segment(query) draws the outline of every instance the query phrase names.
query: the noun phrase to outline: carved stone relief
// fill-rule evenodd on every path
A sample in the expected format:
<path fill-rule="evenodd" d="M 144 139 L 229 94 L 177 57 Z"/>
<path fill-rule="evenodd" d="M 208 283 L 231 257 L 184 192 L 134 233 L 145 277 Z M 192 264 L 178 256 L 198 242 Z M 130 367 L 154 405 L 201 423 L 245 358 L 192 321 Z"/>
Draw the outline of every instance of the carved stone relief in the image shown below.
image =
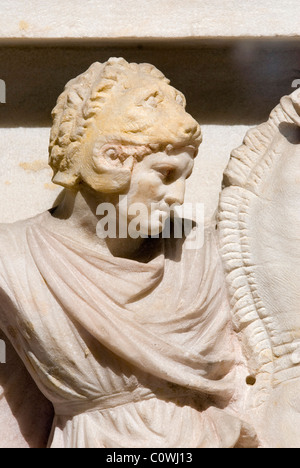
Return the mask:
<path fill-rule="evenodd" d="M 299 91 L 283 98 L 266 123 L 249 131 L 242 146 L 233 152 L 226 172 L 217 217 L 203 223 L 192 220 L 188 223 L 179 208 L 184 202 L 185 184 L 193 169 L 194 159 L 201 150 L 202 133 L 198 123 L 185 109 L 185 98 L 156 67 L 148 64 L 129 63 L 123 59 L 113 58 L 104 63 L 95 63 L 85 72 L 67 84 L 54 109 L 49 149 L 49 162 L 53 172 L 53 182 L 65 188 L 57 207 L 27 220 L 0 226 L 0 328 L 24 364 L 7 362 L 4 373 L 0 375 L 0 434 L 6 426 L 2 444 L 9 446 L 13 439 L 16 446 L 81 447 L 240 447 L 299 446 L 298 424 L 299 320 L 299 169 Z M 23 385 L 31 386 L 30 397 L 13 409 Z M 201 244 L 194 243 L 198 230 L 202 230 Z M 32 409 L 38 398 L 40 418 Z M 18 370 L 9 376 L 11 366 Z M 24 430 L 24 413 L 28 424 Z"/>

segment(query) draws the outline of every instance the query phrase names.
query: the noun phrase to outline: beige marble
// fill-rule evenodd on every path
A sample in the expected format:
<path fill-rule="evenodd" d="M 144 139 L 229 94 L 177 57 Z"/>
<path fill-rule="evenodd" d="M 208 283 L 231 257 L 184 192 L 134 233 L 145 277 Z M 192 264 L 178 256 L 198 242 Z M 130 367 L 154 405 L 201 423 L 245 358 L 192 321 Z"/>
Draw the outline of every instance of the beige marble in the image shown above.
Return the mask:
<path fill-rule="evenodd" d="M 0 324 L 41 393 L 40 407 L 46 412 L 53 406 L 54 416 L 47 446 L 56 448 L 105 447 L 258 447 L 260 443 L 245 410 L 247 363 L 243 357 L 238 338 L 233 331 L 224 275 L 217 243 L 215 222 L 205 226 L 203 246 L 190 248 L 193 229 L 180 239 L 174 236 L 149 238 L 144 235 L 162 233 L 173 206 L 183 204 L 186 179 L 190 176 L 202 137 L 200 125 L 185 109 L 185 98 L 154 65 L 130 63 L 121 58 L 113 58 L 103 64 L 95 62 L 86 72 L 68 82 L 54 109 L 49 151 L 49 162 L 53 170 L 53 181 L 65 187 L 64 195 L 56 209 L 17 223 L 1 225 Z M 126 232 L 100 237 L 98 231 L 98 209 L 103 203 L 116 209 L 119 229 L 122 220 L 127 221 Z M 135 203 L 143 204 L 139 222 L 138 236 L 131 235 L 132 209 Z M 34 413 L 29 434 L 19 433 L 20 444 L 38 445 L 32 432 Z M 5 390 L 4 379 L 2 404 L 9 406 L 10 390 Z M 50 431 L 49 419 L 44 418 L 41 435 Z M 5 408 L 3 414 L 13 427 L 14 416 Z M 23 370 L 19 376 L 18 389 L 24 385 Z M 128 203 L 125 209 L 119 198 L 125 194 Z M 24 400 L 24 412 L 33 402 Z M 10 431 L 1 442 L 9 444 Z"/>
<path fill-rule="evenodd" d="M 103 120 L 96 116 L 84 144 L 80 140 L 80 161 L 75 169 L 65 163 L 66 173 L 53 180 L 67 188 L 66 194 L 52 182 L 47 154 L 49 128 L 43 116 L 44 127 L 21 127 L 2 128 L 1 152 L 3 164 L 0 179 L 2 199 L 0 221 L 10 223 L 40 214 L 31 220 L 1 227 L 2 329 L 7 333 L 0 338 L 12 341 L 19 358 L 9 349 L 9 361 L 0 373 L 1 403 L 0 446 L 41 446 L 50 445 L 60 447 L 136 445 L 177 446 L 181 444 L 220 446 L 298 447 L 298 369 L 299 365 L 297 312 L 299 308 L 298 265 L 298 213 L 299 92 L 283 98 L 265 123 L 248 131 L 242 146 L 232 152 L 218 214 L 220 238 L 217 243 L 214 223 L 224 173 L 232 147 L 237 147 L 252 123 L 256 113 L 245 115 L 255 91 L 251 89 L 240 115 L 228 111 L 208 112 L 208 100 L 197 116 L 203 137 L 191 176 L 186 182 L 185 202 L 204 202 L 206 219 L 205 244 L 196 255 L 186 249 L 180 263 L 175 261 L 179 247 L 166 242 L 167 260 L 152 259 L 148 268 L 142 268 L 136 256 L 141 246 L 139 242 L 107 242 L 94 237 L 96 230 L 95 206 L 100 200 L 114 202 L 115 194 L 131 180 L 131 201 L 151 202 L 154 181 L 149 178 L 159 161 L 173 161 L 183 180 L 189 173 L 191 139 L 181 140 L 178 153 L 172 140 L 159 151 L 153 147 L 158 158 L 150 160 L 144 143 L 155 145 L 147 131 L 140 139 L 124 142 L 123 118 L 130 107 L 123 101 L 123 114 L 113 119 L 113 100 Z M 193 342 L 195 330 L 201 336 L 216 313 L 219 321 L 212 331 L 221 343 L 215 343 L 211 335 L 206 339 L 211 351 L 201 347 L 199 363 L 202 367 L 207 352 L 222 375 L 220 386 L 212 383 L 210 372 L 204 380 L 189 370 L 194 366 L 192 353 L 186 353 L 182 362 L 168 341 L 156 342 L 161 333 L 161 319 L 144 317 L 140 310 L 150 310 L 164 310 L 163 327 L 173 346 L 187 346 L 174 331 L 168 317 L 175 310 L 182 314 L 182 326 L 188 327 L 188 338 Z M 50 145 L 50 154 L 56 143 L 61 148 L 82 137 L 80 119 L 71 138 L 66 127 L 70 115 L 64 104 L 58 105 Z M 207 315 L 202 327 L 197 321 L 189 328 L 187 321 L 191 299 L 204 277 L 206 286 L 198 298 L 198 310 Z M 144 425 L 136 434 L 133 429 L 115 431 L 112 422 L 118 413 L 120 427 L 137 412 Z M 114 314 L 114 329 L 110 328 L 108 317 L 119 307 L 129 309 L 134 323 L 119 322 L 119 316 Z M 108 299 L 111 271 L 107 266 L 107 253 L 111 254 L 112 269 L 125 275 L 113 279 L 116 286 Z M 165 200 L 183 202 L 183 190 L 171 186 Z M 135 338 L 135 345 L 128 338 L 122 351 L 111 342 L 112 335 L 122 342 L 124 331 Z M 146 111 L 159 105 L 156 94 L 145 99 Z M 74 188 L 81 178 L 98 196 Z M 111 358 L 111 352 L 120 356 L 122 378 L 117 380 L 115 369 L 119 364 Z M 8 99 L 8 127 L 13 124 L 16 101 L 11 105 Z M 182 434 L 178 420 L 192 421 L 189 434 Z M 148 414 L 162 414 L 169 424 L 162 426 L 158 415 L 150 426 Z M 92 84 L 77 81 L 85 90 L 84 102 L 88 102 Z M 23 407 L 18 392 L 20 382 L 28 389 Z M 220 411 L 216 403 L 221 394 L 228 398 L 225 410 Z M 30 118 L 36 123 L 45 111 L 36 107 Z M 214 309 L 205 306 L 204 294 L 218 302 Z M 259 101 L 257 119 L 261 121 L 267 104 Z M 163 130 L 170 131 L 185 117 L 184 113 Z M 94 439 L 88 435 L 101 426 L 107 430 Z M 150 328 L 152 336 L 141 336 L 140 324 Z M 179 429 L 172 439 L 166 428 L 175 424 Z M 110 397 L 120 387 L 122 395 L 114 404 Z M 218 368 L 220 346 L 228 351 Z M 285 63 L 292 63 L 298 48 L 284 58 Z M 188 402 L 185 412 L 178 410 L 178 400 Z M 182 279 L 183 289 L 174 288 L 176 275 Z M 218 242 L 220 242 L 226 279 L 219 259 Z M 111 374 L 103 374 L 103 362 L 110 363 Z M 61 345 L 67 337 L 72 346 L 68 352 Z M 31 405 L 39 398 L 39 412 L 32 412 Z M 223 427 L 216 440 L 212 426 Z M 95 75 L 101 77 L 101 64 L 94 66 Z M 151 438 L 159 429 L 163 434 L 160 440 Z M 191 282 L 187 279 L 189 270 L 197 272 Z M 101 142 L 96 140 L 98 128 L 103 129 Z M 51 206 L 58 206 L 53 217 L 47 211 Z M 166 359 L 153 352 L 153 346 L 160 349 Z M 89 387 L 82 389 L 81 371 Z M 64 269 L 73 272 L 72 279 L 63 274 Z M 75 91 L 71 82 L 64 95 Z M 210 88 L 207 74 L 203 93 Z M 61 172 L 56 162 L 51 162 L 56 173 Z M 95 381 L 105 383 L 100 393 Z M 76 313 L 79 300 L 84 314 Z M 174 298 L 166 308 L 165 296 Z M 230 96 L 223 96 L 220 102 L 225 105 Z M 264 96 L 274 99 L 274 89 Z M 64 362 L 64 373 L 55 363 Z M 176 91 L 174 95 L 184 102 L 182 94 Z M 13 376 L 10 372 L 12 365 L 18 370 Z M 111 184 L 112 173 L 119 185 Z M 13 308 L 13 313 L 9 318 L 4 314 Z M 216 88 L 221 97 L 221 80 Z M 89 297 L 95 297 L 96 304 L 90 304 Z M 150 183 L 148 191 L 138 190 Z M 219 125 L 209 123 L 214 116 Z M 115 123 L 114 138 L 109 133 Z M 121 408 L 130 401 L 127 412 Z M 182 388 L 194 389 L 189 395 Z M 81 279 L 73 288 L 76 276 Z M 168 382 L 175 386 L 171 393 Z M 280 58 L 276 66 L 284 66 Z M 54 159 L 60 161 L 59 150 Z M 97 304 L 106 304 L 100 311 Z M 173 373 L 174 359 L 178 366 Z M 69 380 L 78 372 L 78 379 Z M 144 352 L 135 360 L 142 347 Z M 86 433 L 85 442 L 79 435 Z"/>
<path fill-rule="evenodd" d="M 3 165 L 0 175 L 0 186 L 2 202 L 0 206 L 0 223 L 10 223 L 36 215 L 58 204 L 62 188 L 51 182 L 52 172 L 48 162 L 48 147 L 50 128 L 44 128 L 17 128 L 1 129 L 0 152 Z M 209 220 L 214 214 L 217 208 L 223 173 L 229 159 L 231 149 L 239 144 L 248 126 L 244 125 L 231 127 L 222 125 L 216 127 L 209 125 L 202 125 L 204 139 L 194 165 L 193 175 L 187 180 L 185 199 L 187 203 L 202 202 L 205 206 L 205 217 Z M 201 177 L 201 184 L 197 183 Z"/>
<path fill-rule="evenodd" d="M 300 12 L 299 2 L 295 0 L 287 0 L 283 2 L 279 0 L 265 0 L 261 2 L 257 0 L 222 0 L 166 0 L 162 2 L 158 0 L 149 0 L 145 2 L 114 0 L 110 2 L 91 0 L 84 2 L 80 0 L 65 1 L 31 0 L 27 5 L 21 0 L 14 0 L 13 7 L 11 0 L 2 0 L 0 25 L 1 37 L 6 39 L 55 38 L 105 39 L 118 38 L 128 39 L 133 38 L 183 38 L 216 38 L 257 37 L 262 38 L 299 37 L 300 32 L 298 19 Z"/>
<path fill-rule="evenodd" d="M 247 133 L 243 145 L 232 152 L 231 159 L 225 173 L 228 186 L 222 191 L 219 214 L 219 226 L 221 250 L 226 274 L 234 325 L 240 337 L 249 368 L 251 390 L 246 401 L 249 417 L 265 447 L 297 448 L 300 444 L 299 419 L 299 347 L 300 267 L 299 179 L 300 133 L 300 91 L 296 90 L 292 95 L 284 97 L 272 112 L 268 121 Z"/>
<path fill-rule="evenodd" d="M 52 207 L 61 189 L 50 184 L 51 170 L 46 168 L 52 109 L 59 94 L 68 80 L 82 72 L 94 61 L 104 62 L 110 56 L 123 56 L 130 61 L 152 63 L 172 79 L 174 86 L 183 91 L 187 99 L 188 110 L 198 121 L 203 131 L 203 140 L 192 176 L 187 182 L 186 201 L 203 201 L 207 220 L 216 210 L 223 172 L 228 161 L 231 150 L 239 145 L 248 129 L 267 119 L 270 109 L 274 107 L 282 95 L 289 94 L 293 90 L 291 86 L 299 74 L 295 65 L 300 59 L 298 41 L 266 42 L 232 41 L 230 44 L 220 41 L 216 43 L 199 43 L 190 48 L 172 44 L 144 44 L 140 47 L 119 44 L 114 47 L 99 43 L 84 47 L 68 47 L 62 43 L 57 47 L 43 47 L 43 41 L 33 47 L 4 47 L 0 48 L 1 76 L 6 81 L 7 93 L 6 103 L 0 105 L 0 152 L 3 163 L 0 172 L 0 191 L 2 202 L 0 208 L 0 222 L 11 222 L 27 218 Z M 178 63 L 185 63 L 184 69 L 178 67 Z"/>

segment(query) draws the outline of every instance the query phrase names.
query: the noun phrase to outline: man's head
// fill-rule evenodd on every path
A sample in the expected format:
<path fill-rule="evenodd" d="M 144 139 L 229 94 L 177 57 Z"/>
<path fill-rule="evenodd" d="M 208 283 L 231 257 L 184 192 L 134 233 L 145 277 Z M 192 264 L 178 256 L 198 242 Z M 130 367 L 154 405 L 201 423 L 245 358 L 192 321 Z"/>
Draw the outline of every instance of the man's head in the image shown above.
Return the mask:
<path fill-rule="evenodd" d="M 129 63 L 122 59 L 113 58 L 102 64 L 96 62 L 86 72 L 69 82 L 60 96 L 52 113 L 53 119 L 49 150 L 49 163 L 54 172 L 53 181 L 68 188 L 79 188 L 81 183 L 86 184 L 98 192 L 111 193 L 120 193 L 126 191 L 130 184 L 132 172 L 136 164 L 151 154 L 158 154 L 171 147 L 175 152 L 178 148 L 189 147 L 194 156 L 201 141 L 201 133 L 199 125 L 185 110 L 185 100 L 183 95 L 169 84 L 163 74 L 152 65 Z"/>

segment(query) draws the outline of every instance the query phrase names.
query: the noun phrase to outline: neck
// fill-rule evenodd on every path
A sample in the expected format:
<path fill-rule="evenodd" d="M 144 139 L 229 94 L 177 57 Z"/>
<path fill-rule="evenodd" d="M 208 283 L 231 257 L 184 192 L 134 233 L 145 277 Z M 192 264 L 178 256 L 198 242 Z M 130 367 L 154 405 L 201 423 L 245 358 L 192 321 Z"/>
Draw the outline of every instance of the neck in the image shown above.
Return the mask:
<path fill-rule="evenodd" d="M 119 198 L 119 194 L 100 194 L 88 188 L 83 188 L 79 191 L 66 190 L 63 199 L 52 215 L 53 218 L 56 222 L 56 227 L 67 236 L 74 238 L 98 250 L 112 255 L 116 257 L 137 258 L 147 240 L 142 238 L 132 239 L 129 235 L 122 239 L 118 235 L 118 224 L 117 222 L 116 236 L 103 239 L 97 235 L 97 225 L 100 218 L 96 215 L 97 207 L 102 203 L 112 203 L 116 208 Z"/>

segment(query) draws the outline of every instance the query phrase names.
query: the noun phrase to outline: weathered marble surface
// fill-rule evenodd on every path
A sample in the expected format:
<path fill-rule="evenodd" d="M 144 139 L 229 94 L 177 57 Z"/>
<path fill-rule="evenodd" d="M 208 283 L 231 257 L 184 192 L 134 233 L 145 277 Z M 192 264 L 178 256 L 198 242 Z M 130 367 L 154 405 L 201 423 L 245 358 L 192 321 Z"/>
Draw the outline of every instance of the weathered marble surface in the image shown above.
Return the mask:
<path fill-rule="evenodd" d="M 0 222 L 11 222 L 41 213 L 54 204 L 61 190 L 50 182 L 51 171 L 47 166 L 47 150 L 50 126 L 50 112 L 66 81 L 84 70 L 95 60 L 105 61 L 109 56 L 123 56 L 130 61 L 155 63 L 187 97 L 189 110 L 201 125 L 204 136 L 193 174 L 187 184 L 186 201 L 204 201 L 207 220 L 212 217 L 217 207 L 223 172 L 228 162 L 231 150 L 239 145 L 248 129 L 267 120 L 269 111 L 278 103 L 281 96 L 290 94 L 293 81 L 300 78 L 300 55 L 298 41 L 294 39 L 299 37 L 299 0 L 258 2 L 250 0 L 237 3 L 233 0 L 202 2 L 187 1 L 167 2 L 149 1 L 144 4 L 129 1 L 125 10 L 124 2 L 72 1 L 72 16 L 67 0 L 53 9 L 47 1 L 2 0 L 0 8 L 0 46 L 1 78 L 7 82 L 7 103 L 0 106 L 0 153 L 1 157 L 0 178 Z M 261 378 L 256 376 L 260 366 L 256 358 L 257 345 L 243 335 L 244 350 L 251 361 L 251 374 L 247 381 L 253 385 L 242 386 L 251 409 L 248 415 L 250 423 L 255 422 L 262 442 L 267 446 L 298 446 L 297 420 L 298 394 L 297 382 L 277 382 L 264 371 Z M 41 446 L 45 444 L 51 426 L 52 410 L 40 397 L 35 386 L 18 364 L 18 373 L 12 374 L 1 365 L 0 381 L 11 396 L 8 407 L 0 392 L 0 410 L 3 423 L 0 427 L 0 446 Z M 23 371 L 27 391 L 21 398 L 29 403 L 34 399 L 39 401 L 37 412 L 20 408 L 20 398 L 15 381 Z M 291 372 L 297 373 L 298 345 L 298 332 L 296 332 L 294 347 L 287 362 L 294 365 Z M 258 230 L 264 225 L 264 218 L 257 214 Z M 10 347 L 7 353 L 10 359 L 19 361 Z M 139 21 L 131 22 L 132 10 Z M 273 350 L 266 352 L 265 359 L 272 357 Z M 28 424 L 28 410 L 34 418 Z M 177 65 L 185 62 L 185 71 Z M 237 329 L 245 326 L 236 321 Z M 41 410 L 43 418 L 38 417 Z"/>
<path fill-rule="evenodd" d="M 210 223 L 204 231 L 204 246 L 188 248 L 189 233 L 186 240 L 172 237 L 151 239 L 127 236 L 100 238 L 97 234 L 97 208 L 100 203 L 110 203 L 127 222 L 132 219 L 131 207 L 139 201 L 147 208 L 139 222 L 142 234 L 161 233 L 168 215 L 168 206 L 183 203 L 185 183 L 193 168 L 193 162 L 202 139 L 200 125 L 185 110 L 185 99 L 153 65 L 131 63 L 114 58 L 103 64 L 95 63 L 84 73 L 67 84 L 54 109 L 49 151 L 54 181 L 67 189 L 56 210 L 15 224 L 1 224 L 0 249 L 1 325 L 42 394 L 53 404 L 55 414 L 48 447 L 255 447 L 260 444 L 253 428 L 246 420 L 243 405 L 246 386 L 247 365 L 242 356 L 237 336 L 233 332 L 225 282 L 217 245 L 215 223 Z M 118 196 L 126 193 L 129 208 L 122 208 Z M 163 221 L 149 214 L 153 204 Z M 48 420 L 43 418 L 43 435 L 49 431 Z M 29 401 L 24 401 L 24 411 L 33 404 L 29 393 Z M 25 443 L 30 443 L 30 435 L 21 432 Z M 9 390 L 3 396 L 3 403 L 12 396 Z M 20 387 L 25 384 L 21 373 Z"/>
<path fill-rule="evenodd" d="M 219 235 L 235 329 L 240 337 L 249 368 L 251 389 L 246 404 L 250 418 L 264 446 L 271 447 L 295 448 L 300 446 L 299 415 L 299 382 L 300 284 L 300 226 L 299 217 L 300 195 L 299 187 L 300 163 L 300 91 L 296 90 L 291 96 L 283 97 L 278 105 L 272 112 L 267 122 L 249 131 L 244 140 L 244 144 L 232 152 L 231 160 L 225 173 L 227 187 L 222 191 L 219 214 Z"/>
<path fill-rule="evenodd" d="M 77 0 L 70 2 L 31 0 L 27 5 L 21 0 L 14 0 L 13 4 L 8 0 L 1 0 L 1 20 L 0 25 L 1 37 L 13 39 L 23 38 L 86 38 L 90 39 L 133 38 L 199 38 L 220 37 L 224 38 L 241 37 L 299 37 L 300 33 L 298 18 L 300 14 L 299 3 L 295 0 L 287 0 L 283 2 L 279 0 L 265 0 L 261 2 L 257 0 L 245 0 L 238 2 L 234 0 L 203 0 L 199 1 L 191 0 L 166 0 L 162 2 L 158 0 L 150 0 L 146 2 L 114 0 L 110 2 L 90 0 L 84 2 Z M 72 15 L 69 14 L 72 7 Z"/>
<path fill-rule="evenodd" d="M 52 406 L 41 393 L 38 389 L 25 368 L 16 352 L 5 335 L 0 330 L 0 337 L 6 344 L 6 364 L 0 364 L 0 448 L 28 448 L 30 447 L 43 448 L 47 445 L 47 441 L 50 433 L 53 417 L 53 410 Z"/>
<path fill-rule="evenodd" d="M 187 99 L 188 109 L 202 126 L 204 138 L 192 177 L 187 182 L 186 201 L 204 201 L 207 219 L 211 217 L 216 209 L 222 178 L 232 148 L 238 146 L 247 129 L 267 119 L 269 111 L 276 105 L 282 95 L 290 94 L 292 82 L 300 76 L 296 65 L 300 59 L 300 50 L 297 42 L 274 42 L 244 41 L 227 43 L 221 40 L 217 42 L 195 44 L 191 47 L 180 47 L 173 44 L 143 44 L 126 47 L 120 43 L 114 46 L 94 44 L 84 47 L 60 45 L 54 48 L 41 42 L 32 47 L 0 47 L 1 78 L 5 79 L 7 95 L 6 104 L 0 104 L 0 151 L 2 163 L 0 170 L 0 194 L 4 201 L 0 208 L 0 221 L 7 222 L 23 219 L 48 209 L 55 201 L 60 189 L 48 182 L 52 172 L 47 168 L 47 150 L 51 123 L 50 114 L 57 98 L 67 80 L 80 73 L 95 60 L 104 61 L 110 56 L 124 56 L 130 61 L 153 63 L 169 77 L 174 85 L 183 91 Z M 178 63 L 185 63 L 184 69 L 178 68 Z M 196 181 L 201 176 L 201 185 Z"/>

